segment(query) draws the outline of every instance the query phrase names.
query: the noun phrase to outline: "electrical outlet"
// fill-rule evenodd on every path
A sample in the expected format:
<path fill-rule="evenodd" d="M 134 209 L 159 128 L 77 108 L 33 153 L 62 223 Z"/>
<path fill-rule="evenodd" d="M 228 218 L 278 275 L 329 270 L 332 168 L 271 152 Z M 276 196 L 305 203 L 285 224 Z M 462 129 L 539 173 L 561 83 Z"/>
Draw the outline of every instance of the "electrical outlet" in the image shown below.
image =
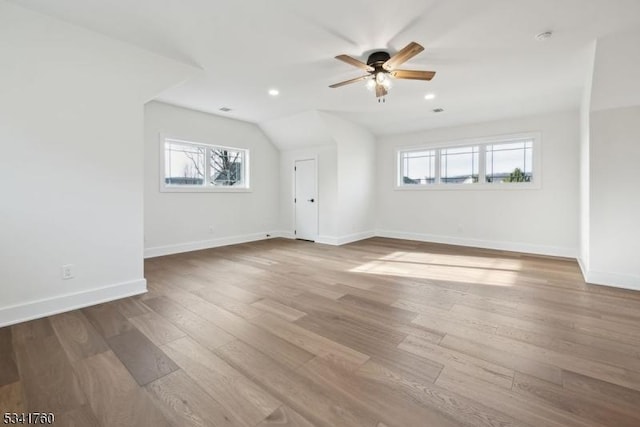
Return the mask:
<path fill-rule="evenodd" d="M 61 275 L 63 280 L 66 280 L 71 279 L 75 277 L 75 266 L 71 264 L 66 264 L 68 265 L 63 265 L 61 268 Z"/>

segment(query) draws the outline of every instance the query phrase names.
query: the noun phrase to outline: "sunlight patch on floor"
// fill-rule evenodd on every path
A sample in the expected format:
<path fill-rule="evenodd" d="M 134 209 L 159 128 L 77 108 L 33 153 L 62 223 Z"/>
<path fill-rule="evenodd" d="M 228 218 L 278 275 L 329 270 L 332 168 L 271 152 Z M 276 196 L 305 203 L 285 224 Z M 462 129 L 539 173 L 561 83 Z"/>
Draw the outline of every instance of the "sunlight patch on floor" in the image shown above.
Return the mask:
<path fill-rule="evenodd" d="M 495 286 L 513 286 L 516 282 L 521 266 L 520 260 L 500 259 L 454 255 L 406 252 L 396 252 L 378 259 L 361 265 L 350 270 L 352 272 L 371 274 L 435 280 L 464 282 L 468 283 Z"/>

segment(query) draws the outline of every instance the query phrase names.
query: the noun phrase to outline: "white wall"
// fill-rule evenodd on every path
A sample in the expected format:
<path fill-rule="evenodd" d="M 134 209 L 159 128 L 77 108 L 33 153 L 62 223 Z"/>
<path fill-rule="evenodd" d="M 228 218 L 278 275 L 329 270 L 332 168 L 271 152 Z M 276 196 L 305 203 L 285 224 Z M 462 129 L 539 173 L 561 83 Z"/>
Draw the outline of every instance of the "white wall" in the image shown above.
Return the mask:
<path fill-rule="evenodd" d="M 576 111 L 436 130 L 380 138 L 378 149 L 377 229 L 379 234 L 391 237 L 400 237 L 545 254 L 575 257 L 578 252 L 579 168 L 578 163 L 579 137 L 579 115 Z M 542 189 L 519 190 L 395 190 L 395 147 L 438 143 L 463 139 L 534 131 L 542 133 Z"/>
<path fill-rule="evenodd" d="M 581 130 L 579 155 L 580 167 L 580 195 L 579 222 L 580 226 L 579 235 L 579 248 L 578 261 L 580 262 L 583 273 L 589 269 L 590 263 L 590 173 L 589 165 L 590 161 L 590 115 L 589 108 L 583 106 L 581 109 Z"/>
<path fill-rule="evenodd" d="M 579 218 L 580 229 L 579 230 L 579 248 L 578 261 L 584 274 L 589 270 L 590 260 L 590 254 L 589 250 L 590 244 L 590 170 L 589 166 L 590 158 L 590 121 L 591 99 L 593 80 L 593 72 L 595 59 L 596 43 L 594 42 L 589 49 L 589 66 L 586 72 L 585 83 L 580 110 L 580 126 L 579 175 L 580 195 Z"/>
<path fill-rule="evenodd" d="M 259 125 L 271 141 L 281 150 L 299 150 L 303 148 L 310 148 L 330 144 L 336 144 L 332 137 L 320 112 L 316 110 L 310 110 L 293 115 L 272 120 Z"/>
<path fill-rule="evenodd" d="M 583 272 L 587 281 L 591 283 L 622 287 L 640 290 L 640 266 L 638 262 L 640 250 L 640 227 L 637 222 L 640 217 L 640 178 L 636 160 L 640 152 L 640 84 L 637 77 L 640 73 L 640 32 L 613 34 L 597 40 L 595 48 L 591 84 L 587 86 L 590 110 L 583 105 L 583 118 L 581 170 L 582 201 L 581 206 L 582 240 L 581 257 Z"/>
<path fill-rule="evenodd" d="M 640 41 L 640 31 L 612 34 L 597 40 L 595 61 L 593 73 L 593 82 L 591 98 L 591 111 L 635 106 L 640 105 L 640 80 L 637 75 L 640 70 L 640 52 L 638 48 Z"/>
<path fill-rule="evenodd" d="M 143 103 L 163 89 L 184 79 L 192 69 L 141 50 L 4 2 L 0 2 L 0 176 L 3 184 L 3 199 L 0 205 L 0 326 L 126 295 L 144 291 L 143 266 L 142 170 L 143 158 Z M 75 279 L 61 280 L 62 264 L 75 264 Z"/>
<path fill-rule="evenodd" d="M 588 276 L 590 282 L 623 286 L 640 290 L 640 178 L 637 159 L 640 158 L 640 106 L 628 108 L 608 109 L 591 113 L 591 133 L 590 184 L 591 188 L 590 211 L 591 232 L 590 239 L 590 262 Z"/>
<path fill-rule="evenodd" d="M 375 136 L 360 126 L 331 114 L 321 113 L 321 116 L 325 122 L 337 145 L 338 210 L 336 220 L 337 226 L 336 235 L 340 244 L 356 239 L 373 236 L 375 227 L 375 189 L 376 177 L 375 172 L 376 150 Z"/>
<path fill-rule="evenodd" d="M 256 125 L 240 121 L 152 101 L 145 106 L 145 173 L 144 212 L 145 256 L 155 256 L 260 239 L 274 232 L 278 225 L 279 193 L 279 152 Z M 159 166 L 160 146 L 159 137 L 161 133 L 186 140 L 250 149 L 250 192 L 226 192 L 182 193 L 160 192 L 160 175 Z"/>

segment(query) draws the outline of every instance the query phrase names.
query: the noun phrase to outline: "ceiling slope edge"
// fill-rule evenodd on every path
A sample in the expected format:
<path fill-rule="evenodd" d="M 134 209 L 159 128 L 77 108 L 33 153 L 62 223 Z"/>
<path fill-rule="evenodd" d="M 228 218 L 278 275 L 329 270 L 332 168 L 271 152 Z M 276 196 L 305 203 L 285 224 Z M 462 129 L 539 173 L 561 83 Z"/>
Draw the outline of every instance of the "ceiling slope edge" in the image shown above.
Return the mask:
<path fill-rule="evenodd" d="M 276 147 L 282 150 L 291 150 L 318 146 L 335 145 L 336 142 L 325 121 L 317 110 L 309 110 L 297 114 L 264 122 L 258 125 Z"/>

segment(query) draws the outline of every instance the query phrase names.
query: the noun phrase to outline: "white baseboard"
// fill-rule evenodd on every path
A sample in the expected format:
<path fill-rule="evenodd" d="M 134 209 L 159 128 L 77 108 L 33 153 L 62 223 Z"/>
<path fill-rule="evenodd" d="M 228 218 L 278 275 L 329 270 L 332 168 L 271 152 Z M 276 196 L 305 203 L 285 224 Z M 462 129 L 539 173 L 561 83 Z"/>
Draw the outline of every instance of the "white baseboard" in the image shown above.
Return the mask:
<path fill-rule="evenodd" d="M 274 237 L 277 237 L 291 239 L 295 239 L 296 237 L 294 233 L 290 231 L 275 231 L 273 234 Z"/>
<path fill-rule="evenodd" d="M 329 245 L 337 246 L 339 245 L 338 241 L 338 237 L 332 236 L 323 235 L 319 235 L 316 239 L 315 242 L 317 243 Z"/>
<path fill-rule="evenodd" d="M 366 239 L 371 238 L 376 236 L 375 231 L 366 231 L 364 232 L 356 233 L 344 236 L 338 238 L 338 244 L 341 245 L 347 244 Z"/>
<path fill-rule="evenodd" d="M 38 300 L 16 305 L 0 308 L 0 327 L 6 326 L 52 315 L 81 308 L 147 292 L 146 283 L 145 279 L 131 281 L 75 293 L 67 294 L 50 298 Z"/>
<path fill-rule="evenodd" d="M 280 238 L 295 239 L 296 237 L 292 231 L 275 231 L 236 236 L 227 237 L 209 240 L 146 248 L 144 252 L 144 259 L 187 252 L 212 248 L 261 240 L 280 237 Z M 318 236 L 315 243 L 319 243 L 338 246 L 376 236 L 374 231 L 368 231 L 338 237 L 332 236 Z"/>
<path fill-rule="evenodd" d="M 276 237 L 280 237 L 278 232 L 266 231 L 268 232 L 262 232 L 243 235 L 224 237 L 215 239 L 191 242 L 147 248 L 144 251 L 144 259 L 187 252 L 237 244 L 251 242 Z"/>
<path fill-rule="evenodd" d="M 587 283 L 597 285 L 613 287 L 638 291 L 640 291 L 640 277 L 613 273 L 609 273 L 590 270 L 585 272 L 583 269 L 583 275 Z"/>
<path fill-rule="evenodd" d="M 349 235 L 341 236 L 320 236 L 316 239 L 316 243 L 338 246 L 347 244 L 373 237 L 377 234 L 373 231 L 364 231 L 366 232 L 354 233 Z"/>
<path fill-rule="evenodd" d="M 577 249 L 520 243 L 516 242 L 495 241 L 474 239 L 436 235 L 384 230 L 376 230 L 376 236 L 383 237 L 437 243 L 500 250 L 542 255 L 572 258 L 577 258 Z"/>
<path fill-rule="evenodd" d="M 585 281 L 586 282 L 587 282 L 588 270 L 585 265 L 583 260 L 579 255 L 576 259 L 577 261 L 583 277 Z"/>

